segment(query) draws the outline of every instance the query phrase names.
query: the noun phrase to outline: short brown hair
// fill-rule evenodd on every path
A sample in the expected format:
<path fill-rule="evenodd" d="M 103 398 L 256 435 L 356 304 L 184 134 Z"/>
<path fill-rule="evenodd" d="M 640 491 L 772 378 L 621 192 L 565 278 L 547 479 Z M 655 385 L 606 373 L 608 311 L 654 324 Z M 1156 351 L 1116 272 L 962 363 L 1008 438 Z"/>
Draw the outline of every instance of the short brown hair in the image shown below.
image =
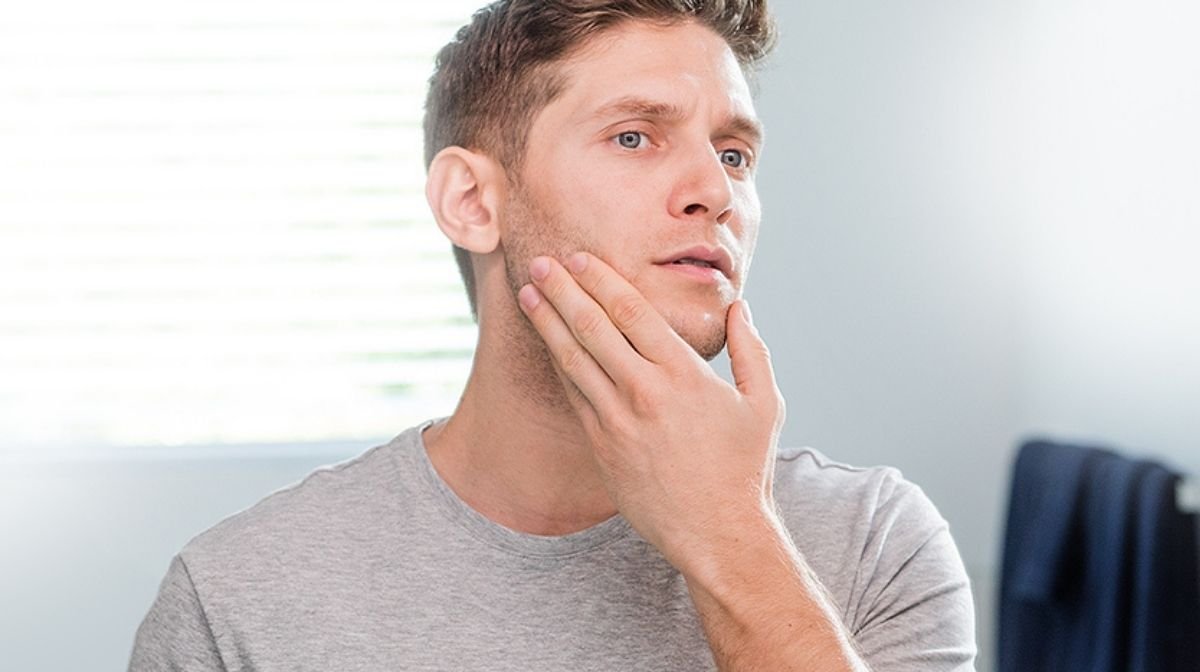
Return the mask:
<path fill-rule="evenodd" d="M 773 48 L 777 33 L 766 8 L 766 0 L 498 0 L 475 12 L 470 22 L 438 53 L 426 100 L 423 126 L 426 169 L 438 152 L 451 145 L 486 152 L 502 165 L 509 181 L 515 184 L 533 117 L 560 94 L 566 82 L 553 66 L 568 57 L 591 38 L 626 21 L 639 20 L 666 25 L 695 21 L 713 30 L 727 42 L 747 75 Z M 473 316 L 478 320 L 475 280 L 469 252 L 455 245 L 453 250 L 465 285 Z"/>

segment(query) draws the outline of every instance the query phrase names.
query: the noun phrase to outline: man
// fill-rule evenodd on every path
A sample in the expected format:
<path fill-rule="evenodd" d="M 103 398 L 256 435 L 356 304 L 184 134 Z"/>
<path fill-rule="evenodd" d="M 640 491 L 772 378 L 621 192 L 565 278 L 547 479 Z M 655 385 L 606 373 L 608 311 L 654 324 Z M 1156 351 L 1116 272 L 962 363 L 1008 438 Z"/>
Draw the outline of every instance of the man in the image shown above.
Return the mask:
<path fill-rule="evenodd" d="M 814 450 L 777 450 L 784 409 L 767 353 L 741 297 L 761 218 L 753 176 L 763 140 L 745 75 L 769 50 L 773 30 L 761 0 L 513 0 L 488 6 L 440 54 L 427 105 L 428 199 L 441 230 L 453 241 L 480 329 L 473 370 L 457 409 L 449 418 L 427 421 L 349 462 L 323 469 L 198 536 L 174 560 L 136 640 L 130 669 L 545 670 L 971 670 L 974 656 L 972 602 L 966 575 L 944 521 L 919 489 L 888 468 L 860 469 L 832 462 Z M 735 385 L 724 382 L 707 365 L 728 343 Z"/>

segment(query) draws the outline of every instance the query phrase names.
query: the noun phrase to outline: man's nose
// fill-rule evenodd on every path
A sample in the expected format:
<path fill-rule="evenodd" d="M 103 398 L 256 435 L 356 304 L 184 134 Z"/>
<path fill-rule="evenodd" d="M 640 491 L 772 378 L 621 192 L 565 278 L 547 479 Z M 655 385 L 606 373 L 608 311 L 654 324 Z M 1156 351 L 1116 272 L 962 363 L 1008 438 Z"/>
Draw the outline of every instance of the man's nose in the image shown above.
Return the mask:
<path fill-rule="evenodd" d="M 716 150 L 710 144 L 706 150 L 696 151 L 681 159 L 681 167 L 670 205 L 671 215 L 680 218 L 710 220 L 722 225 L 727 223 L 733 215 L 730 177 Z"/>

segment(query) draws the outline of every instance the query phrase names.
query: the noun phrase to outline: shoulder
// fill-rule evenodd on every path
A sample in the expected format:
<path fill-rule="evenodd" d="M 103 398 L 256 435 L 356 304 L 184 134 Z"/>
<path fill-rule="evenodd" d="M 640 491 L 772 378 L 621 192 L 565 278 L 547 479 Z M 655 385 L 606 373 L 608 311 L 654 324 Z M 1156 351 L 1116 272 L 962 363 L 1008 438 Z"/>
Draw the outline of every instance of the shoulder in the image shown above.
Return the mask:
<path fill-rule="evenodd" d="M 951 536 L 948 523 L 922 489 L 892 466 L 860 467 L 838 462 L 813 448 L 780 449 L 776 466 L 775 495 L 777 510 L 797 546 L 842 609 L 846 622 L 861 630 L 884 615 L 884 606 L 897 604 L 935 590 L 952 589 L 969 604 L 969 589 L 962 561 Z M 907 594 L 907 598 L 897 599 L 897 593 Z"/>
<path fill-rule="evenodd" d="M 351 604 L 370 595 L 371 583 L 365 580 L 393 547 L 387 545 L 411 511 L 405 463 L 416 432 L 410 429 L 387 443 L 369 449 L 352 459 L 318 468 L 299 481 L 269 494 L 253 505 L 226 518 L 191 539 L 176 556 L 164 585 L 176 586 L 172 593 L 186 596 L 198 633 L 210 632 L 215 641 L 229 645 L 231 633 L 271 633 L 280 622 L 303 624 L 334 595 Z"/>
<path fill-rule="evenodd" d="M 860 564 L 885 548 L 893 553 L 915 550 L 933 536 L 948 529 L 948 524 L 921 488 L 906 478 L 899 469 L 889 466 L 856 466 L 834 460 L 813 447 L 780 449 L 776 463 L 775 498 L 778 511 L 808 553 L 835 566 L 842 566 L 851 556 Z"/>
<path fill-rule="evenodd" d="M 835 460 L 812 447 L 780 448 L 776 463 L 776 501 L 785 512 L 814 521 L 824 521 L 824 526 L 873 529 L 894 527 L 901 520 L 907 525 L 917 524 L 922 529 L 943 527 L 947 524 L 920 487 L 907 479 L 899 469 L 889 466 L 856 466 Z"/>
<path fill-rule="evenodd" d="M 299 481 L 269 494 L 252 506 L 229 516 L 190 540 L 179 554 L 198 581 L 208 576 L 249 572 L 258 567 L 282 565 L 320 551 L 336 550 L 350 537 L 360 535 L 364 528 L 379 524 L 397 504 L 397 498 L 383 496 L 396 487 L 398 466 L 395 459 L 401 436 L 388 443 L 376 446 L 349 460 L 318 468 Z"/>

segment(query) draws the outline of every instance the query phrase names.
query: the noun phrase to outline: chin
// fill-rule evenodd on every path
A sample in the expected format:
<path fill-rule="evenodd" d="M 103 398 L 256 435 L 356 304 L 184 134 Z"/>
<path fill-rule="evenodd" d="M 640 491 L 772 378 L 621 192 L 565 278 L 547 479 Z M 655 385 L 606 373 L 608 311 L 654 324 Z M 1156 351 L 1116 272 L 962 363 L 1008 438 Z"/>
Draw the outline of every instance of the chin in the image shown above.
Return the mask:
<path fill-rule="evenodd" d="M 725 304 L 721 310 L 698 309 L 694 312 L 682 314 L 678 309 L 664 312 L 664 318 L 674 331 L 706 361 L 711 361 L 723 351 L 726 345 L 726 316 L 729 306 Z"/>
<path fill-rule="evenodd" d="M 722 328 L 719 335 L 713 334 L 709 339 L 697 341 L 686 339 L 696 352 L 706 361 L 711 361 L 717 357 L 725 348 L 726 344 L 726 338 L 725 329 Z"/>

